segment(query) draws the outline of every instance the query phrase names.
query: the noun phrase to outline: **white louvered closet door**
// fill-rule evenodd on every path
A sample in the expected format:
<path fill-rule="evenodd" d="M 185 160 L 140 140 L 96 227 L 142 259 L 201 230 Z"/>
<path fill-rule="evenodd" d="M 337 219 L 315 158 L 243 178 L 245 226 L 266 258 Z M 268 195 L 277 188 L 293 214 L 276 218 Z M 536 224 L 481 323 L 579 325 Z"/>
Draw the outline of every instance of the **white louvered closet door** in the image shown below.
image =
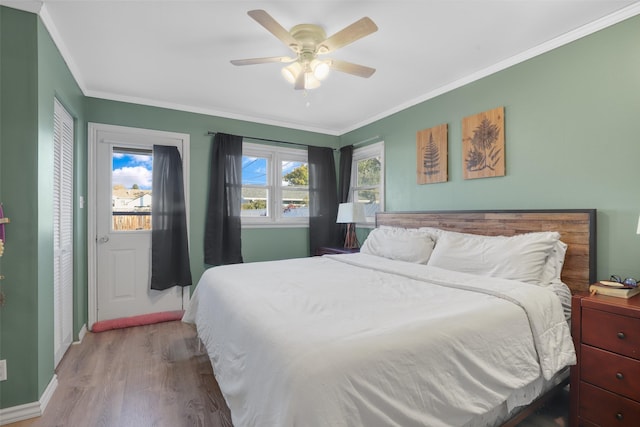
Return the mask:
<path fill-rule="evenodd" d="M 56 367 L 72 342 L 73 300 L 73 143 L 74 139 L 73 124 L 73 118 L 59 102 L 55 99 L 54 112 L 54 204 L 53 208 L 54 248 L 54 361 Z"/>

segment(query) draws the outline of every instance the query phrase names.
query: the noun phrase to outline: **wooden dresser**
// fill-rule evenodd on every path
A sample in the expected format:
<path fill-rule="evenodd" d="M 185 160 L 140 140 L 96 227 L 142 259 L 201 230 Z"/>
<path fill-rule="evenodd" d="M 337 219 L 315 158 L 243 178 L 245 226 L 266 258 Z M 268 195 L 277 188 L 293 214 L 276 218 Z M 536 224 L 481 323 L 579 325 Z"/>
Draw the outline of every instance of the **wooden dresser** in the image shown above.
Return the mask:
<path fill-rule="evenodd" d="M 579 364 L 571 368 L 571 400 L 570 423 L 571 427 L 584 426 L 606 426 L 635 427 L 640 426 L 640 295 L 627 299 L 599 295 L 575 294 L 572 301 L 572 320 L 571 329 Z"/>

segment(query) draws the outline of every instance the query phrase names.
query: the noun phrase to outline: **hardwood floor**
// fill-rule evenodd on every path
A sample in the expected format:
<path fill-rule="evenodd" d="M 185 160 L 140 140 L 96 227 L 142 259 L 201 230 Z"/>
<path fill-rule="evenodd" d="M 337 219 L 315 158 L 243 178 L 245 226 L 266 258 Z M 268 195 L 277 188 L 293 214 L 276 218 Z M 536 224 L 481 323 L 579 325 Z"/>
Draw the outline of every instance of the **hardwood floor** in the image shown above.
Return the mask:
<path fill-rule="evenodd" d="M 216 382 L 207 356 L 198 350 L 198 341 L 193 326 L 177 321 L 85 335 L 81 344 L 72 346 L 58 368 L 58 387 L 42 417 L 8 425 L 12 427 L 99 427 L 176 427 L 183 426 L 232 427 L 230 414 Z M 563 391 L 558 398 L 520 424 L 519 427 L 567 427 L 568 393 Z"/>
<path fill-rule="evenodd" d="M 81 344 L 72 346 L 62 361 L 58 370 L 59 385 L 43 415 L 33 423 L 32 427 L 73 426 L 137 427 L 150 426 L 192 426 L 231 427 L 231 417 L 216 383 L 207 355 L 198 352 L 197 338 L 193 327 L 178 321 L 96 333 L 88 333 Z"/>

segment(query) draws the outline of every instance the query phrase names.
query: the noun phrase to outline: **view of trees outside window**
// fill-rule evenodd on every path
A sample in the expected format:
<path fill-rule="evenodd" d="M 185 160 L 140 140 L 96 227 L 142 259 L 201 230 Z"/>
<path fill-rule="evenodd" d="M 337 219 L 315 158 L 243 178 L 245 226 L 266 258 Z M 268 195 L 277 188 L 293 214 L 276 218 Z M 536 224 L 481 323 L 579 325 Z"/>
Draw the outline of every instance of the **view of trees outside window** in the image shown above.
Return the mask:
<path fill-rule="evenodd" d="M 287 220 L 295 218 L 305 218 L 309 216 L 308 202 L 309 198 L 308 179 L 308 163 L 304 160 L 294 159 L 307 157 L 306 155 L 294 154 L 273 150 L 263 157 L 258 155 L 244 154 L 242 161 L 242 190 L 241 213 L 242 218 L 266 219 L 270 221 Z M 261 147 L 261 152 L 270 150 Z"/>
<path fill-rule="evenodd" d="M 376 156 L 356 161 L 357 167 L 356 180 L 353 190 L 353 200 L 364 204 L 365 212 L 365 217 L 369 218 L 373 218 L 375 214 L 380 208 L 381 167 L 380 156 Z"/>
<path fill-rule="evenodd" d="M 124 231 L 151 230 L 152 172 L 152 151 L 138 150 L 134 151 L 114 148 L 112 156 L 112 225 L 113 231 Z"/>
<path fill-rule="evenodd" d="M 282 217 L 309 217 L 309 212 L 308 204 L 309 200 L 308 177 L 308 163 L 290 161 L 281 161 L 282 181 Z"/>

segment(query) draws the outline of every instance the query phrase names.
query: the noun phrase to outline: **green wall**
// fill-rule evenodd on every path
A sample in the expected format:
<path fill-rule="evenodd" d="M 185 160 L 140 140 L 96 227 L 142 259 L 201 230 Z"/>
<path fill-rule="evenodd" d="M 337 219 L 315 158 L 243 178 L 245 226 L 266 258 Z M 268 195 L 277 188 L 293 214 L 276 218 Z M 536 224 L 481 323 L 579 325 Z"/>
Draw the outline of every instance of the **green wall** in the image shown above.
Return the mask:
<path fill-rule="evenodd" d="M 385 142 L 386 180 L 385 202 L 387 211 L 464 209 L 598 208 L 598 273 L 600 278 L 615 273 L 624 276 L 640 276 L 640 236 L 636 234 L 640 205 L 637 177 L 640 155 L 640 17 L 636 17 L 400 112 L 341 136 L 341 146 L 381 134 Z M 506 176 L 502 177 L 468 180 L 462 178 L 461 123 L 462 118 L 499 106 L 505 106 Z M 442 123 L 449 123 L 449 181 L 444 184 L 416 185 L 416 132 Z"/>
<path fill-rule="evenodd" d="M 2 106 L 2 126 L 0 131 L 1 163 L 0 187 L 5 213 L 12 221 L 6 228 L 6 239 L 5 252 L 2 258 L 2 273 L 6 278 L 2 282 L 2 289 L 6 297 L 6 303 L 0 310 L 0 358 L 7 360 L 8 380 L 0 383 L 0 399 L 2 408 L 38 400 L 38 364 L 38 217 L 37 213 L 38 180 L 37 169 L 38 165 L 37 20 L 33 14 L 22 13 L 6 8 L 0 8 L 0 48 L 2 73 L 0 102 Z"/>
<path fill-rule="evenodd" d="M 86 160 L 85 150 L 86 126 L 82 118 L 84 107 L 84 97 L 46 30 L 36 15 L 0 6 L 1 38 L 0 44 L 1 84 L 0 183 L 1 195 L 6 214 L 12 221 L 7 227 L 7 241 L 5 254 L 2 258 L 2 272 L 6 277 L 1 286 L 8 300 L 0 312 L 0 358 L 7 360 L 8 380 L 0 383 L 0 409 L 37 401 L 51 380 L 54 372 L 53 337 L 53 229 L 52 225 L 53 199 L 52 191 L 53 165 L 53 113 L 54 97 L 58 98 L 74 117 L 76 124 L 76 155 L 77 191 L 84 191 Z M 81 212 L 75 212 L 76 239 L 74 267 L 76 278 L 74 294 L 74 337 L 86 321 L 86 221 Z"/>

